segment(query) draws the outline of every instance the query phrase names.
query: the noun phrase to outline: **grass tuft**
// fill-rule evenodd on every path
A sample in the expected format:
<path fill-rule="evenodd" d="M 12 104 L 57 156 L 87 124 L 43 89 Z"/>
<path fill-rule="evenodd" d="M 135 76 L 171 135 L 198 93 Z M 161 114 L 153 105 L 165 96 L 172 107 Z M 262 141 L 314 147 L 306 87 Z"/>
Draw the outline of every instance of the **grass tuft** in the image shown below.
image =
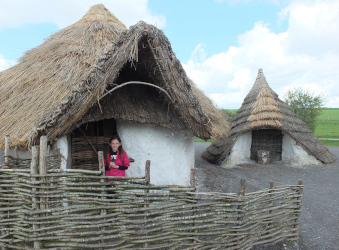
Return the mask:
<path fill-rule="evenodd" d="M 200 138 L 196 137 L 195 138 L 194 142 L 211 142 L 215 141 L 211 139 L 206 140 L 206 141 Z"/>

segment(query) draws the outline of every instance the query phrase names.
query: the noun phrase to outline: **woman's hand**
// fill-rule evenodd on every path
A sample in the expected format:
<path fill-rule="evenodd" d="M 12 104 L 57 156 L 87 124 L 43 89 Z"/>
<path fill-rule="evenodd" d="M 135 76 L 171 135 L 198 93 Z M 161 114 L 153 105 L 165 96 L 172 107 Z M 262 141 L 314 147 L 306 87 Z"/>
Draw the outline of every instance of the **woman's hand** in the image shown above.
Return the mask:
<path fill-rule="evenodd" d="M 110 162 L 109 166 L 110 170 L 111 168 L 115 168 L 115 169 L 119 168 L 119 166 L 114 164 L 113 162 Z"/>

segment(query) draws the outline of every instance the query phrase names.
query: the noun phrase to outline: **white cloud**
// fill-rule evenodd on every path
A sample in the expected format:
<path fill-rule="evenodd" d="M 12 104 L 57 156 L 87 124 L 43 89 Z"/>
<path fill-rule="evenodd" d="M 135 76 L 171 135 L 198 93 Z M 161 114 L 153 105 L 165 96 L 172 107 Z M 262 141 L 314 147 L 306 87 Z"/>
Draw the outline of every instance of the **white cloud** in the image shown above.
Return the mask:
<path fill-rule="evenodd" d="M 0 72 L 16 64 L 16 61 L 6 60 L 3 55 L 0 54 Z"/>
<path fill-rule="evenodd" d="M 259 68 L 263 68 L 267 80 L 272 89 L 283 99 L 283 94 L 292 87 L 301 87 L 316 93 L 324 93 L 327 97 L 327 106 L 339 107 L 339 88 L 337 87 L 339 57 L 339 32 L 339 2 L 330 0 L 316 1 L 294 1 L 279 13 L 279 17 L 288 18 L 289 26 L 286 32 L 276 34 L 269 29 L 269 24 L 255 23 L 253 29 L 238 36 L 238 47 L 229 47 L 227 52 L 217 54 L 202 61 L 193 56 L 184 66 L 189 77 L 221 108 L 239 108 L 254 82 Z M 204 54 L 205 47 L 198 46 L 199 54 Z"/>
<path fill-rule="evenodd" d="M 321 1 L 318 0 L 314 1 L 309 1 L 302 3 L 294 2 L 281 11 L 286 15 L 289 15 L 289 20 L 288 37 L 286 41 L 286 46 L 292 54 L 296 53 L 300 54 L 303 53 L 314 56 L 318 56 L 324 53 L 339 53 L 339 33 L 337 32 L 339 29 L 339 1 L 335 0 L 329 0 Z"/>
<path fill-rule="evenodd" d="M 0 30 L 6 27 L 13 28 L 22 26 L 24 24 L 30 23 L 34 24 L 43 23 L 55 23 L 59 28 L 63 28 L 79 20 L 89 9 L 93 5 L 102 3 L 109 10 L 122 22 L 128 27 L 135 24 L 139 21 L 142 20 L 159 28 L 164 28 L 166 24 L 165 17 L 151 12 L 147 5 L 147 0 L 100 0 L 60 0 L 56 1 L 36 0 L 17 0 L 13 1 L 0 1 Z"/>

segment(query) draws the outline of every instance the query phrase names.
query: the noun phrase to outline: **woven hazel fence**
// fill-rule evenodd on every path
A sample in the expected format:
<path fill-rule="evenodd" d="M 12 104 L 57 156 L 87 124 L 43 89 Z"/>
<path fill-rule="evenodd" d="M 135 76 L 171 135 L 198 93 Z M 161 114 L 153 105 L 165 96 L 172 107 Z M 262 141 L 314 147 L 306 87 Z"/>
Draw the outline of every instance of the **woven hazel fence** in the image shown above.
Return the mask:
<path fill-rule="evenodd" d="M 55 156 L 48 157 L 42 145 L 46 144 L 43 140 L 40 145 L 40 156 L 37 147 L 32 147 L 32 160 L 23 160 L 6 156 L 5 167 L 0 170 L 0 246 L 4 249 L 191 249 L 249 249 L 258 244 L 273 243 L 286 239 L 296 240 L 299 236 L 299 220 L 301 209 L 303 184 L 275 187 L 272 182 L 270 188 L 253 193 L 245 194 L 245 182 L 241 182 L 240 194 L 209 193 L 195 193 L 193 178 L 191 187 L 167 186 L 151 186 L 149 177 L 150 161 L 147 162 L 145 176 L 138 178 L 106 177 L 103 173 L 103 153 L 99 152 L 99 171 L 55 168 Z"/>

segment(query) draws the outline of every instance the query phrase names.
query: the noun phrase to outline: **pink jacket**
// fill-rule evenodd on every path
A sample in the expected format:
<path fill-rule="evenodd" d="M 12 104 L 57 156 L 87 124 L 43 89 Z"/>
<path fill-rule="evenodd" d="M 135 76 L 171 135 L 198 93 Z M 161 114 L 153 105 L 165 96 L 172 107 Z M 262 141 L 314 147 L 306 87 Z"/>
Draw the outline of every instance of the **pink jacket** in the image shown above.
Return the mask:
<path fill-rule="evenodd" d="M 118 150 L 117 155 L 117 157 L 115 163 L 117 165 L 129 167 L 130 163 L 130 161 L 126 153 L 127 152 L 123 152 L 123 160 L 120 160 L 119 153 L 120 153 Z M 125 176 L 125 170 L 115 169 L 116 168 L 112 168 L 106 171 L 105 170 L 105 175 L 108 176 Z M 105 161 L 105 166 L 109 166 L 110 162 L 112 162 L 111 157 L 111 156 L 108 152 Z M 107 181 L 110 182 L 110 180 Z"/>

